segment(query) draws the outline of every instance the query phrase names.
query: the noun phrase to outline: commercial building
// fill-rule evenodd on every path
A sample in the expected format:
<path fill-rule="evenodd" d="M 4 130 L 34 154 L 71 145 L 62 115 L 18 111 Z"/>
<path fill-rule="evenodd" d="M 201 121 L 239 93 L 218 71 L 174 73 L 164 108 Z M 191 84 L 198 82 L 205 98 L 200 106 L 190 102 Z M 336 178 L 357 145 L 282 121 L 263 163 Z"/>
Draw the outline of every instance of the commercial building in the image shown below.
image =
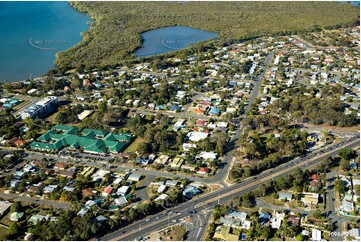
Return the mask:
<path fill-rule="evenodd" d="M 77 135 L 78 131 L 77 127 L 61 125 L 57 125 L 42 135 L 35 141 L 30 144 L 30 148 L 37 150 L 54 151 L 58 151 L 66 147 L 67 147 L 71 150 L 80 150 L 81 152 L 95 154 L 118 153 L 124 149 L 127 144 L 131 141 L 132 137 L 130 134 L 117 134 L 101 130 L 89 129 L 82 129 L 81 135 Z"/>
<path fill-rule="evenodd" d="M 39 101 L 33 105 L 25 109 L 20 115 L 22 119 L 29 118 L 27 117 L 33 118 L 37 118 L 46 116 L 48 114 L 53 111 L 56 107 L 58 102 L 58 98 L 54 96 L 49 96 Z"/>

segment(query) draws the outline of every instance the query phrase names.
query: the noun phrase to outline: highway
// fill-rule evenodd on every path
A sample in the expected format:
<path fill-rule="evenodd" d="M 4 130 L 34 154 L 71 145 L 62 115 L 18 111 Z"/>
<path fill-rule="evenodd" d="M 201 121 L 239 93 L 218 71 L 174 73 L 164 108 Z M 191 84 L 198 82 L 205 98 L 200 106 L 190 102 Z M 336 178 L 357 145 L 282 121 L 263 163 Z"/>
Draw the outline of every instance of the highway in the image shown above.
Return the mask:
<path fill-rule="evenodd" d="M 248 178 L 241 182 L 205 195 L 193 200 L 181 204 L 163 212 L 147 217 L 151 221 L 144 219 L 140 220 L 106 235 L 99 239 L 104 240 L 124 240 L 129 241 L 146 235 L 153 231 L 156 231 L 167 226 L 168 224 L 168 218 L 172 220 L 179 220 L 190 214 L 193 209 L 198 213 L 203 210 L 212 208 L 217 204 L 225 203 L 232 197 L 240 195 L 258 188 L 259 185 L 289 174 L 297 168 L 304 169 L 317 165 L 320 162 L 327 157 L 337 155 L 340 149 L 348 147 L 349 148 L 354 148 L 358 146 L 360 141 L 359 136 L 351 140 L 329 146 L 320 151 L 320 150 L 314 152 L 302 158 L 289 161 L 283 165 L 277 167 L 266 171 L 256 176 Z M 168 211 L 173 211 L 180 212 L 180 215 L 174 212 L 170 215 L 165 214 Z"/>

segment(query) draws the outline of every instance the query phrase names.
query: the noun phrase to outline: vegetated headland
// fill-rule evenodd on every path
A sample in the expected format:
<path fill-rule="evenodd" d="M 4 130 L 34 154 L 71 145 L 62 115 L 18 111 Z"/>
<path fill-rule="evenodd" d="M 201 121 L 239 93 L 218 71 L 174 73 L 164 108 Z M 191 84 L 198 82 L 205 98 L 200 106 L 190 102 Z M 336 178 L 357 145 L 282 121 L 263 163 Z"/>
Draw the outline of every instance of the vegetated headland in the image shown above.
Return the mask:
<path fill-rule="evenodd" d="M 201 48 L 212 43 L 219 46 L 261 36 L 268 36 L 302 33 L 320 28 L 335 28 L 359 25 L 359 9 L 348 4 L 341 4 L 337 2 L 172 2 L 95 2 L 71 2 L 70 4 L 79 11 L 86 13 L 94 20 L 89 30 L 84 33 L 82 41 L 75 46 L 65 51 L 59 52 L 55 63 L 60 73 L 73 68 L 90 69 L 95 68 L 114 67 L 125 61 L 134 59 L 134 51 L 142 45 L 141 33 L 150 30 L 168 26 L 183 25 L 219 33 L 218 39 L 197 44 L 192 48 Z"/>

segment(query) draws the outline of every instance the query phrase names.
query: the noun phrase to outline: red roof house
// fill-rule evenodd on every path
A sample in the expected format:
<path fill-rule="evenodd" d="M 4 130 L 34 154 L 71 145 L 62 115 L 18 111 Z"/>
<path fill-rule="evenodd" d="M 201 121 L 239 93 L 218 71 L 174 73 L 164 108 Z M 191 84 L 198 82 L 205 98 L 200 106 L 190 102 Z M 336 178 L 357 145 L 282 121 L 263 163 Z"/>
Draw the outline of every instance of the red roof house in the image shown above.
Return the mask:
<path fill-rule="evenodd" d="M 313 181 L 314 181 L 318 182 L 319 180 L 319 178 L 317 174 L 313 174 L 311 177 Z"/>
<path fill-rule="evenodd" d="M 54 166 L 55 169 L 63 170 L 63 169 L 67 168 L 67 164 L 65 163 L 56 163 Z"/>
<path fill-rule="evenodd" d="M 86 188 L 82 190 L 82 194 L 85 196 L 92 196 L 95 194 L 91 191 L 93 190 L 89 188 Z"/>
<path fill-rule="evenodd" d="M 18 147 L 21 147 L 26 145 L 26 141 L 21 139 L 19 139 L 15 141 L 15 145 Z"/>
<path fill-rule="evenodd" d="M 209 171 L 209 169 L 205 167 L 201 167 L 197 172 L 199 174 L 203 174 L 203 175 L 208 173 Z"/>
<path fill-rule="evenodd" d="M 108 196 L 110 193 L 111 195 L 111 193 L 113 189 L 112 187 L 106 187 L 104 190 L 102 195 L 104 196 Z"/>

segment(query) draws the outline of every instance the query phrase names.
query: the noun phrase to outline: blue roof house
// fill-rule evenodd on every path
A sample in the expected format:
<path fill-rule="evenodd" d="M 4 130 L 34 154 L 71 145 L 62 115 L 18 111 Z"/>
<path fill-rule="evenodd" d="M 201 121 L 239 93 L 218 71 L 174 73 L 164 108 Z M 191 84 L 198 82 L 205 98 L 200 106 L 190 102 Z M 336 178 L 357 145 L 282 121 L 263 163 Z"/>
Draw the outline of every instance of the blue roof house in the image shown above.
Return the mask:
<path fill-rule="evenodd" d="M 271 216 L 270 214 L 266 212 L 262 212 L 259 217 L 259 222 L 262 224 L 268 222 L 270 220 Z"/>
<path fill-rule="evenodd" d="M 202 192 L 197 188 L 193 186 L 189 186 L 183 191 L 183 195 L 188 198 L 191 198 L 196 195 Z"/>
<path fill-rule="evenodd" d="M 210 111 L 209 112 L 210 115 L 219 115 L 220 113 L 220 109 L 215 107 L 212 107 Z"/>
<path fill-rule="evenodd" d="M 169 110 L 173 111 L 177 111 L 181 110 L 181 106 L 177 105 L 173 105 L 168 107 L 169 109 Z"/>
<path fill-rule="evenodd" d="M 158 105 L 154 108 L 157 110 L 164 110 L 166 108 L 165 105 Z"/>

